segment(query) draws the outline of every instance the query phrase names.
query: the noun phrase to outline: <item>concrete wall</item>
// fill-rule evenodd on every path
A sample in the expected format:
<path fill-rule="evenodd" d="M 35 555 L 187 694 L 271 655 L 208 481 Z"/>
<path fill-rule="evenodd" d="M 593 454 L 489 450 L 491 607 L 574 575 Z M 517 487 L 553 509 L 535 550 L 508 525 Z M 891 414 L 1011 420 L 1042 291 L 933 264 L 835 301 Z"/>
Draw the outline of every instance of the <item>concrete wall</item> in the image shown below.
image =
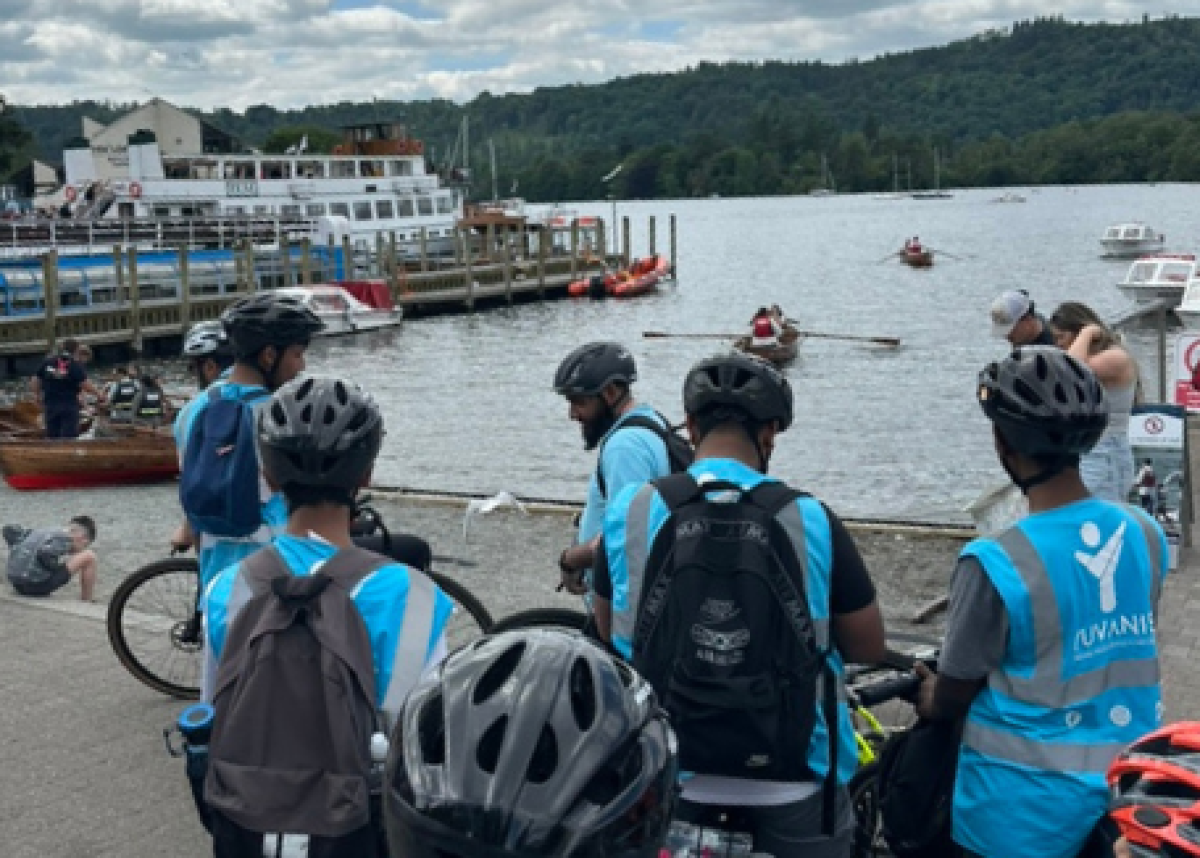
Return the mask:
<path fill-rule="evenodd" d="M 94 132 L 89 135 L 95 167 L 95 174 L 98 179 L 129 179 L 128 149 L 127 145 L 129 136 L 142 129 L 154 132 L 163 155 L 196 154 L 202 152 L 202 128 L 199 120 L 164 101 L 156 99 L 104 127 L 85 119 L 84 130 Z"/>

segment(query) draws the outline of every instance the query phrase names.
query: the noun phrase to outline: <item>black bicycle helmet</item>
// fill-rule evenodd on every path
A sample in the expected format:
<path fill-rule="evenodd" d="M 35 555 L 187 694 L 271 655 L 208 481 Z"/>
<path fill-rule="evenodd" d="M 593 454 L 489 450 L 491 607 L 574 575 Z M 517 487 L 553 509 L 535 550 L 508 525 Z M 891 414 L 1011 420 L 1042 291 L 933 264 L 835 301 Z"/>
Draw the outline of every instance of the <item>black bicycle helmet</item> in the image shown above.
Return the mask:
<path fill-rule="evenodd" d="M 221 321 L 204 321 L 196 324 L 187 332 L 183 342 L 182 356 L 191 359 L 211 357 L 217 358 L 232 356 L 232 347 Z"/>
<path fill-rule="evenodd" d="M 593 342 L 575 349 L 561 362 L 555 374 L 553 389 L 562 396 L 596 396 L 611 382 L 621 382 L 631 385 L 637 378 L 636 365 L 631 353 L 623 346 L 614 342 Z"/>
<path fill-rule="evenodd" d="M 763 360 L 744 353 L 733 352 L 708 358 L 697 363 L 688 373 L 683 386 L 684 411 L 691 416 L 717 406 L 727 406 L 739 409 L 758 422 L 778 421 L 778 431 L 783 432 L 791 425 L 793 417 L 793 395 L 788 381 L 775 367 Z"/>
<path fill-rule="evenodd" d="M 380 449 L 384 432 L 381 414 L 372 397 L 355 384 L 331 378 L 310 378 L 290 381 L 276 392 L 258 414 L 257 435 L 260 458 L 264 471 L 281 490 L 291 486 L 329 487 L 352 492 L 361 487 Z"/>
<path fill-rule="evenodd" d="M 252 357 L 268 346 L 282 348 L 297 344 L 307 344 L 314 335 L 323 329 L 323 322 L 296 296 L 268 292 L 258 293 L 239 299 L 228 307 L 221 316 L 221 321 L 237 356 L 241 358 Z"/>
<path fill-rule="evenodd" d="M 1108 406 L 1102 385 L 1089 367 L 1053 345 L 1020 347 L 1004 360 L 988 364 L 979 374 L 978 399 L 985 414 L 996 426 L 1004 440 L 1017 452 L 1032 457 L 1076 457 L 1092 450 L 1108 425 Z"/>
<path fill-rule="evenodd" d="M 578 633 L 538 628 L 484 637 L 456 651 L 412 691 L 392 735 L 386 777 L 384 812 L 391 854 L 414 858 L 499 858 L 518 855 L 552 858 L 656 858 L 670 823 L 676 791 L 677 761 L 675 738 L 650 686 L 630 668 Z"/>

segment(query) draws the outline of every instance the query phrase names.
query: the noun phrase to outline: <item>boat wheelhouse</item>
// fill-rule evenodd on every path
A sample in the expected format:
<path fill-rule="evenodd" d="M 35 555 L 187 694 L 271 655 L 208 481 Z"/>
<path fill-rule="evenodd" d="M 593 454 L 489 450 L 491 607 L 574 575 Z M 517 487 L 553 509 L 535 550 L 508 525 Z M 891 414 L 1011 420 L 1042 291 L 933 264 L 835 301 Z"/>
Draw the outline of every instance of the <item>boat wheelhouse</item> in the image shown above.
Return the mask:
<path fill-rule="evenodd" d="M 1105 256 L 1115 258 L 1134 258 L 1156 253 L 1163 249 L 1165 242 L 1165 236 L 1144 223 L 1132 222 L 1109 226 L 1100 241 Z"/>
<path fill-rule="evenodd" d="M 1197 264 L 1195 254 L 1160 254 L 1140 258 L 1132 263 L 1124 279 L 1117 286 L 1126 296 L 1138 303 L 1164 301 L 1173 307 L 1180 303 L 1187 288 L 1196 278 Z"/>

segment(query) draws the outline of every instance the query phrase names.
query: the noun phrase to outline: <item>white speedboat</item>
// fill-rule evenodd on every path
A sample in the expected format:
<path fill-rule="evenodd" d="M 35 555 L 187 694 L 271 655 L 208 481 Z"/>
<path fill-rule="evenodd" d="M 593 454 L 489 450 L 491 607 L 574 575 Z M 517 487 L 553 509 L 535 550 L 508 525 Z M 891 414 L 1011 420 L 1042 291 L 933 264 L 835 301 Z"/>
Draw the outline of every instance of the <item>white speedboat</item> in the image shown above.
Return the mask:
<path fill-rule="evenodd" d="M 1139 222 L 1131 222 L 1110 226 L 1106 229 L 1104 237 L 1100 240 L 1105 256 L 1116 258 L 1134 258 L 1161 252 L 1165 243 L 1165 236 L 1147 225 Z"/>
<path fill-rule="evenodd" d="M 1197 277 L 1197 263 L 1195 254 L 1160 254 L 1140 258 L 1132 263 L 1124 279 L 1116 285 L 1126 296 L 1138 303 L 1165 301 L 1172 307 L 1181 303 L 1186 289 Z"/>
<path fill-rule="evenodd" d="M 402 309 L 398 307 L 374 307 L 358 299 L 340 285 L 321 284 L 305 286 L 285 287 L 274 290 L 277 294 L 294 296 L 301 299 L 321 320 L 326 327 L 318 336 L 333 336 L 357 333 L 400 325 L 402 321 Z"/>

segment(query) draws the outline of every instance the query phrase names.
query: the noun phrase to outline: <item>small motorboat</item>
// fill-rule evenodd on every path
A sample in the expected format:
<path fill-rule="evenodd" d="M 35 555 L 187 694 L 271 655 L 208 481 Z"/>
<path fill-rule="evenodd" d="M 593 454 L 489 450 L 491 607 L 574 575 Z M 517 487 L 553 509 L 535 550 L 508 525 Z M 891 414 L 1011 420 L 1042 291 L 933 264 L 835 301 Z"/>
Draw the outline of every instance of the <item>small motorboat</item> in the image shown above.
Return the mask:
<path fill-rule="evenodd" d="M 1116 285 L 1126 296 L 1138 303 L 1165 301 L 1172 307 L 1180 304 L 1188 287 L 1197 277 L 1197 263 L 1195 254 L 1159 254 L 1140 258 L 1132 263 L 1124 279 Z"/>
<path fill-rule="evenodd" d="M 1164 248 L 1165 236 L 1143 223 L 1131 222 L 1109 226 L 1100 242 L 1104 251 L 1103 255 L 1112 258 L 1135 258 L 1158 253 Z"/>
<path fill-rule="evenodd" d="M 655 255 L 636 261 L 628 268 L 605 274 L 597 274 L 568 284 L 568 294 L 574 297 L 617 297 L 621 298 L 634 297 L 656 291 L 659 283 L 671 276 L 670 261 L 662 255 Z"/>
<path fill-rule="evenodd" d="M 934 254 L 932 250 L 923 248 L 918 250 L 909 248 L 905 248 L 900 251 L 899 255 L 902 262 L 910 267 L 919 268 L 925 268 L 932 267 L 934 263 Z"/>
<path fill-rule="evenodd" d="M 343 284 L 324 284 L 282 287 L 273 291 L 278 294 L 297 297 L 323 321 L 325 327 L 318 336 L 334 336 L 351 334 L 400 325 L 402 321 L 403 310 L 393 305 L 385 286 L 381 289 L 373 288 L 376 284 L 366 281 Z M 356 297 L 356 293 L 365 297 L 370 297 L 375 304 L 386 304 L 383 306 L 374 306 Z"/>
<path fill-rule="evenodd" d="M 777 366 L 783 366 L 792 362 L 797 358 L 800 345 L 804 338 L 795 327 L 787 326 L 776 344 L 765 346 L 756 346 L 752 344 L 752 338 L 748 336 L 739 337 L 734 344 L 735 348 L 763 359 Z"/>
<path fill-rule="evenodd" d="M 66 440 L 23 438 L 0 440 L 0 472 L 8 484 L 17 490 L 38 490 L 138 484 L 171 480 L 179 474 L 178 452 L 171 436 L 148 432 L 118 438 Z"/>

